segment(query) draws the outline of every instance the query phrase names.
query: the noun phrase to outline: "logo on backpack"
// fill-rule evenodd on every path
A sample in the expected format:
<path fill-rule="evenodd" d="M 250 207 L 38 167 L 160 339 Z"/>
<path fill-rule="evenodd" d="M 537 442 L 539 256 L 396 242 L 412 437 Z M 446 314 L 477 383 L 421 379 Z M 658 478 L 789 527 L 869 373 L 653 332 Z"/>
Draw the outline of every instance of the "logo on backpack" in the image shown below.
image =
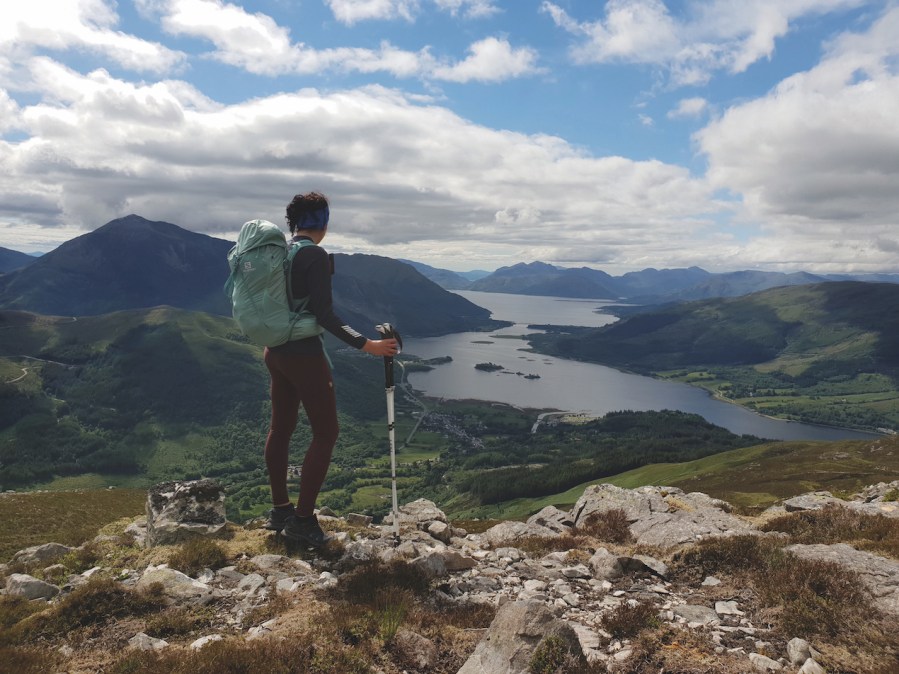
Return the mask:
<path fill-rule="evenodd" d="M 251 220 L 242 226 L 236 245 L 229 252 L 227 258 L 231 272 L 224 290 L 232 304 L 233 317 L 243 334 L 258 345 L 272 347 L 291 341 L 319 335 L 323 332 L 312 313 L 306 309 L 308 298 L 297 300 L 290 296 L 290 269 L 293 258 L 301 247 L 314 244 L 306 239 L 295 245 L 288 244 L 282 231 L 273 223 L 263 220 Z"/>

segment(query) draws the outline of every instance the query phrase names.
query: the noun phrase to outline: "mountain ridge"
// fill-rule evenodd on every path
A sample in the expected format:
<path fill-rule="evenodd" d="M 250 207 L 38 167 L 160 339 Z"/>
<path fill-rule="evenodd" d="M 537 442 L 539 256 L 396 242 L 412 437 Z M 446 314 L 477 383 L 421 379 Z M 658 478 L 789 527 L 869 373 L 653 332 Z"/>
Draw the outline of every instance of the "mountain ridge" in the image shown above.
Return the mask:
<path fill-rule="evenodd" d="M 0 308 L 26 310 L 56 316 L 98 315 L 114 311 L 166 305 L 227 316 L 231 316 L 231 306 L 222 289 L 229 273 L 226 257 L 234 243 L 184 229 L 174 224 L 131 215 L 111 221 L 94 231 L 72 239 L 20 269 L 0 276 Z M 506 324 L 490 319 L 490 312 L 438 286 L 407 265 L 386 257 L 337 254 L 338 274 L 333 278 L 335 311 L 364 332 L 385 321 L 396 324 L 406 335 L 431 336 L 459 331 L 491 329 Z M 364 268 L 367 279 L 358 280 Z"/>

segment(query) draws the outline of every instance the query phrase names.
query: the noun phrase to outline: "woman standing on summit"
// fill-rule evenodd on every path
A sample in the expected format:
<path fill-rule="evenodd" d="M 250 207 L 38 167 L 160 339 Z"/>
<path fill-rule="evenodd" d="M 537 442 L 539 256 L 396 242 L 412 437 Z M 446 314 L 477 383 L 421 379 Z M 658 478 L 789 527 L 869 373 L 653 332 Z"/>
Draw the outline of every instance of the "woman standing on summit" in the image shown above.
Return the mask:
<path fill-rule="evenodd" d="M 272 419 L 265 447 L 265 459 L 269 475 L 273 504 L 267 529 L 282 530 L 286 538 L 317 547 L 325 545 L 330 539 L 322 530 L 314 513 L 315 502 L 328 470 L 338 431 L 335 393 L 330 368 L 320 336 L 315 336 L 264 349 L 264 361 L 271 375 Z M 293 257 L 290 277 L 292 298 L 309 298 L 306 307 L 315 317 L 320 326 L 349 345 L 375 356 L 394 356 L 399 352 L 396 339 L 369 340 L 343 322 L 334 312 L 332 306 L 330 257 L 319 245 L 326 234 L 329 220 L 329 205 L 325 195 L 315 192 L 295 196 L 286 209 L 286 219 L 294 242 L 309 241 Z M 297 507 L 291 505 L 287 485 L 288 450 L 291 437 L 296 426 L 301 403 L 313 433 L 302 467 Z"/>

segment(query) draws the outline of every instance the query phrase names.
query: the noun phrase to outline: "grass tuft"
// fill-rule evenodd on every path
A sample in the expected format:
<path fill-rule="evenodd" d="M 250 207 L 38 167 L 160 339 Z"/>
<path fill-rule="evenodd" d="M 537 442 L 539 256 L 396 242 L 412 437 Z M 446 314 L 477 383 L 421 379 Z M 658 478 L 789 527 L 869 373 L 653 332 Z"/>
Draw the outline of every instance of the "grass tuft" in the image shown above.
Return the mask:
<path fill-rule="evenodd" d="M 532 557 L 538 558 L 552 552 L 564 552 L 572 550 L 579 550 L 587 546 L 589 540 L 583 536 L 564 534 L 559 536 L 530 536 L 504 542 L 493 547 L 514 547 L 526 553 Z"/>
<path fill-rule="evenodd" d="M 858 512 L 832 503 L 819 511 L 807 511 L 788 514 L 769 521 L 763 528 L 764 531 L 777 531 L 789 534 L 794 543 L 819 544 L 848 543 L 858 548 L 899 559 L 899 519 L 889 518 L 883 515 L 872 515 Z"/>
<path fill-rule="evenodd" d="M 364 604 L 371 606 L 375 604 L 383 592 L 409 591 L 415 597 L 426 597 L 430 589 L 430 580 L 422 570 L 402 560 L 396 560 L 389 563 L 373 560 L 363 563 L 341 577 L 335 589 L 338 596 L 350 602 Z"/>
<path fill-rule="evenodd" d="M 605 542 L 621 544 L 633 543 L 634 539 L 629 527 L 630 523 L 625 512 L 620 509 L 612 509 L 607 511 L 591 513 L 579 529 L 581 533 L 591 536 Z"/>
<path fill-rule="evenodd" d="M 657 674 L 661 672 L 668 674 L 744 674 L 747 670 L 745 655 L 741 656 L 727 653 L 719 654 L 715 652 L 716 645 L 712 642 L 707 634 L 693 630 L 687 630 L 671 625 L 664 625 L 657 630 L 643 630 L 634 642 L 634 651 L 630 659 L 615 671 L 625 671 L 629 674 Z"/>
<path fill-rule="evenodd" d="M 112 674 L 243 674 L 260 671 L 260 663 L 264 663 L 264 671 L 268 674 L 369 674 L 371 669 L 361 656 L 352 649 L 331 644 L 318 645 L 311 634 L 299 634 L 294 639 L 282 640 L 260 639 L 248 642 L 240 639 L 228 639 L 210 644 L 206 647 L 197 651 L 132 652 L 125 655 L 107 670 Z"/>
<path fill-rule="evenodd" d="M 49 652 L 45 649 L 17 646 L 0 646 L 0 669 L 5 672 L 20 674 L 44 674 L 58 670 L 61 658 L 56 654 Z"/>
<path fill-rule="evenodd" d="M 194 576 L 207 568 L 215 570 L 227 565 L 227 555 L 221 543 L 212 539 L 204 537 L 195 537 L 182 544 L 169 558 L 169 566 L 183 572 L 188 575 Z"/>
<path fill-rule="evenodd" d="M 658 617 L 658 611 L 652 604 L 644 602 L 638 602 L 634 604 L 625 601 L 608 613 L 604 615 L 601 621 L 602 628 L 616 638 L 629 638 L 635 636 L 645 629 L 657 628 L 662 623 Z"/>
<path fill-rule="evenodd" d="M 857 574 L 834 563 L 801 559 L 783 550 L 780 542 L 772 538 L 755 536 L 737 536 L 703 541 L 680 555 L 675 561 L 677 573 L 697 578 L 701 575 L 725 573 L 749 582 L 758 598 L 762 608 L 766 609 L 782 634 L 788 638 L 838 637 L 846 634 L 850 625 L 876 612 L 871 606 L 871 599 Z"/>
<path fill-rule="evenodd" d="M 572 655 L 565 642 L 557 636 L 551 634 L 541 642 L 536 649 L 530 661 L 528 669 L 528 674 L 554 674 L 571 671 L 572 667 L 577 665 L 577 661 Z"/>
<path fill-rule="evenodd" d="M 111 579 L 93 577 L 84 585 L 75 589 L 48 610 L 21 620 L 4 635 L 29 641 L 44 637 L 60 637 L 76 629 L 105 623 L 112 619 L 133 616 L 139 616 L 161 610 L 166 604 L 160 583 L 143 590 L 131 590 Z"/>

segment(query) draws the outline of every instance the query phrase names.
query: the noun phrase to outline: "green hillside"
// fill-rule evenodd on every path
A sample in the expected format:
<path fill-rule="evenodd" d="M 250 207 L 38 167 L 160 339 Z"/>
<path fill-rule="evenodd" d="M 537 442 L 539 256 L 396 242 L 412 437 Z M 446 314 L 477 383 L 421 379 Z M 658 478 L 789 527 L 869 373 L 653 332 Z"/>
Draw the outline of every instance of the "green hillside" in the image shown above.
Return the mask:
<path fill-rule="evenodd" d="M 207 473 L 259 469 L 268 416 L 268 377 L 259 348 L 247 343 L 228 318 L 164 307 L 71 319 L 8 311 L 0 312 L 0 487 L 17 487 L 61 477 L 94 474 L 120 476 L 116 483 L 138 484 Z M 336 452 L 358 453 L 360 445 L 375 445 L 364 422 L 384 416 L 383 369 L 379 359 L 333 350 L 335 384 L 339 390 L 339 413 L 347 420 Z M 306 440 L 302 428 L 295 442 Z"/>
<path fill-rule="evenodd" d="M 626 488 L 653 485 L 677 487 L 687 492 L 698 491 L 726 501 L 752 512 L 799 494 L 817 490 L 826 490 L 838 495 L 847 496 L 870 484 L 893 481 L 899 476 L 899 436 L 869 441 L 813 442 L 778 442 L 734 449 L 687 462 L 650 464 L 615 475 L 581 483 L 565 491 L 537 498 L 519 498 L 492 505 L 459 509 L 453 513 L 454 517 L 467 518 L 523 519 L 549 505 L 570 509 L 589 484 L 609 483 Z"/>
<path fill-rule="evenodd" d="M 713 393 L 766 414 L 805 421 L 870 429 L 899 427 L 899 286 L 893 284 L 837 282 L 804 286 L 778 288 L 742 297 L 695 301 L 635 315 L 604 328 L 576 330 L 531 336 L 531 344 L 539 351 L 672 378 L 705 387 Z"/>

